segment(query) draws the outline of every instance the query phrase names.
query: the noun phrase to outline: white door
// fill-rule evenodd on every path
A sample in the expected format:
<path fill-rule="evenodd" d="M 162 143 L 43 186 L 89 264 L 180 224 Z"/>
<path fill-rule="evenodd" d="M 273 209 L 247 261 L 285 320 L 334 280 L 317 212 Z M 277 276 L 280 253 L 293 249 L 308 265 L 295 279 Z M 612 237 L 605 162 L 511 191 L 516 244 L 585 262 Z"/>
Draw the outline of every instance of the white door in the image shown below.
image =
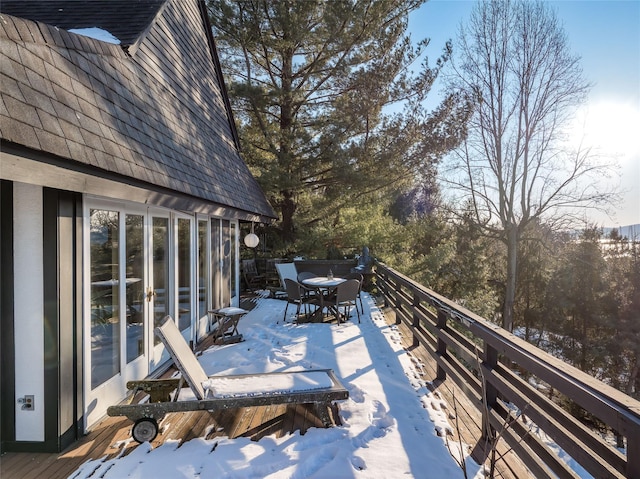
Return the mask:
<path fill-rule="evenodd" d="M 107 407 L 120 401 L 126 394 L 126 382 L 143 378 L 170 359 L 164 347 L 155 335 L 154 330 L 167 315 L 172 316 L 187 340 L 193 340 L 195 319 L 204 302 L 197 294 L 198 286 L 196 261 L 197 237 L 194 217 L 159 209 L 141 208 L 128 204 L 88 199 L 84 216 L 88 218 L 84 244 L 85 270 L 85 319 L 84 323 L 85 351 L 85 392 L 86 426 L 91 425 L 105 415 Z"/>
<path fill-rule="evenodd" d="M 153 330 L 160 324 L 164 317 L 171 314 L 172 306 L 171 269 L 171 252 L 170 241 L 171 235 L 169 214 L 163 214 L 159 212 L 151 212 L 149 219 L 149 275 L 146 290 L 150 325 L 148 339 L 150 346 L 149 368 L 151 372 L 169 358 L 163 346 Z"/>
<path fill-rule="evenodd" d="M 117 402 L 123 397 L 127 381 L 148 375 L 147 349 L 147 312 L 144 291 L 146 273 L 145 234 L 145 213 L 125 212 L 116 205 L 100 205 L 93 206 L 89 203 L 87 208 L 88 228 L 85 244 L 85 258 L 88 258 L 86 269 L 89 280 L 85 283 L 86 310 L 84 326 L 84 334 L 88 344 L 85 350 L 85 391 L 86 425 L 90 425 L 103 416 L 108 406 Z"/>
<path fill-rule="evenodd" d="M 194 318 L 196 313 L 196 275 L 195 256 L 196 246 L 195 223 L 193 217 L 175 213 L 171 215 L 160 212 L 151 211 L 149 216 L 150 230 L 149 244 L 150 250 L 149 278 L 147 284 L 146 295 L 150 313 L 149 323 L 153 325 L 149 332 L 150 336 L 149 341 L 152 352 L 150 356 L 149 369 L 153 371 L 168 359 L 168 354 L 153 331 L 167 315 L 171 316 L 188 342 L 192 340 Z"/>
<path fill-rule="evenodd" d="M 195 287 L 196 281 L 196 246 L 195 223 L 193 218 L 189 216 L 174 214 L 175 246 L 175 283 L 176 287 L 175 302 L 175 307 L 173 311 L 173 316 L 183 336 L 187 342 L 194 340 L 194 320 L 197 315 Z"/>

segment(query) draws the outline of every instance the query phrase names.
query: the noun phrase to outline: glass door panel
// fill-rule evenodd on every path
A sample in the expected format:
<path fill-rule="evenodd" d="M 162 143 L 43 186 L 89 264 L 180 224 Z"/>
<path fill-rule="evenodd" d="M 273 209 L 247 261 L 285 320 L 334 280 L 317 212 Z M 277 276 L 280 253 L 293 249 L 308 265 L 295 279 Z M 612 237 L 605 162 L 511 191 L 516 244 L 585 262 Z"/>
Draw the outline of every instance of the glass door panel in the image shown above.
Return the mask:
<path fill-rule="evenodd" d="M 144 283 L 145 273 L 144 234 L 144 215 L 126 215 L 125 224 L 126 228 L 125 237 L 125 260 L 126 290 L 125 294 L 126 302 L 126 360 L 128 364 L 145 354 L 145 303 Z"/>
<path fill-rule="evenodd" d="M 178 299 L 177 303 L 178 327 L 183 333 L 191 327 L 192 297 L 192 274 L 191 247 L 192 243 L 191 230 L 191 219 L 177 218 L 177 273 Z"/>
<path fill-rule="evenodd" d="M 152 303 L 154 329 L 159 326 L 163 318 L 170 313 L 169 294 L 169 219 L 161 217 L 152 217 L 152 276 L 149 288 L 150 293 L 149 297 Z M 154 345 L 160 344 L 160 341 L 154 333 Z"/>
<path fill-rule="evenodd" d="M 207 238 L 208 223 L 205 219 L 198 221 L 198 318 L 203 318 L 207 313 L 208 307 L 209 289 L 208 244 Z"/>
<path fill-rule="evenodd" d="M 231 298 L 231 294 L 230 290 L 231 286 L 231 271 L 232 249 L 230 220 L 221 220 L 222 227 L 221 232 L 222 245 L 221 252 L 222 256 L 221 267 L 221 288 L 222 304 L 226 306 L 230 305 Z"/>
<path fill-rule="evenodd" d="M 121 372 L 120 340 L 119 277 L 120 262 L 119 257 L 119 212 L 93 209 L 90 212 L 90 231 L 89 235 L 90 259 L 90 349 L 90 362 L 91 366 L 90 377 L 91 389 L 94 389 Z"/>
<path fill-rule="evenodd" d="M 211 265 L 210 270 L 212 289 L 212 308 L 215 309 L 222 307 L 222 301 L 221 292 L 222 288 L 221 271 L 222 266 L 221 255 L 221 223 L 219 219 L 211 218 Z"/>
<path fill-rule="evenodd" d="M 237 266 L 238 264 L 238 245 L 237 241 L 238 235 L 238 230 L 236 222 L 231 222 L 230 225 L 230 292 L 231 299 L 230 300 L 231 305 L 235 306 L 239 306 L 238 287 L 238 282 L 239 274 Z"/>
<path fill-rule="evenodd" d="M 207 220 L 198 220 L 198 252 L 197 289 L 198 287 L 197 302 L 197 318 L 196 341 L 206 333 L 207 321 L 206 315 L 209 308 L 210 289 L 209 260 L 208 236 L 209 224 Z"/>

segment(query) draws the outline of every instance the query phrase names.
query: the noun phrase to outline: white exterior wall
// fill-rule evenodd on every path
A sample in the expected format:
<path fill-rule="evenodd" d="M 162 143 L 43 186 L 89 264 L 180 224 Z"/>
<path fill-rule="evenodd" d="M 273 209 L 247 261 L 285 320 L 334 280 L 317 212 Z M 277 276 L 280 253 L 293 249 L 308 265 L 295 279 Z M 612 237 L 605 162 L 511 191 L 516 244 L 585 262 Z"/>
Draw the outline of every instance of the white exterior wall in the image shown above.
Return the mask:
<path fill-rule="evenodd" d="M 15 368 L 15 399 L 16 441 L 44 441 L 44 339 L 43 262 L 43 214 L 42 187 L 16 182 L 14 186 L 14 256 Z M 34 410 L 22 410 L 22 404 L 18 404 L 18 399 L 27 395 L 35 395 Z"/>

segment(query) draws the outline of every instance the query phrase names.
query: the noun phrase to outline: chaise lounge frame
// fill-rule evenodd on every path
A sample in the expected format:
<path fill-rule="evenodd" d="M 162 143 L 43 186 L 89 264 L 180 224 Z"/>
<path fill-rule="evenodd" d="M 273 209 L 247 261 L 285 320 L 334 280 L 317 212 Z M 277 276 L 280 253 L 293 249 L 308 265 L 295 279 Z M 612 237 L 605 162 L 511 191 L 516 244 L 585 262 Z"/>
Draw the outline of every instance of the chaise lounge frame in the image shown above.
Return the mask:
<path fill-rule="evenodd" d="M 127 387 L 133 390 L 131 400 L 139 390 L 149 394 L 149 402 L 134 404 L 120 404 L 108 407 L 107 414 L 111 416 L 125 416 L 133 422 L 132 436 L 138 442 L 152 441 L 158 434 L 160 422 L 167 413 L 205 410 L 213 412 L 226 409 L 283 404 L 313 404 L 325 427 L 331 426 L 328 409 L 333 401 L 347 399 L 350 395 L 331 369 L 319 369 L 294 372 L 283 372 L 222 376 L 207 376 L 170 316 L 166 316 L 160 326 L 154 330 L 162 341 L 181 374 L 181 378 L 154 379 L 127 382 Z M 222 378 L 227 379 L 269 377 L 310 373 L 325 373 L 331 382 L 331 387 L 320 387 L 312 389 L 281 392 L 254 392 L 250 394 L 227 397 L 210 397 L 202 384 L 209 379 Z M 196 400 L 177 400 L 182 387 L 190 387 Z M 174 398 L 170 394 L 175 390 Z"/>

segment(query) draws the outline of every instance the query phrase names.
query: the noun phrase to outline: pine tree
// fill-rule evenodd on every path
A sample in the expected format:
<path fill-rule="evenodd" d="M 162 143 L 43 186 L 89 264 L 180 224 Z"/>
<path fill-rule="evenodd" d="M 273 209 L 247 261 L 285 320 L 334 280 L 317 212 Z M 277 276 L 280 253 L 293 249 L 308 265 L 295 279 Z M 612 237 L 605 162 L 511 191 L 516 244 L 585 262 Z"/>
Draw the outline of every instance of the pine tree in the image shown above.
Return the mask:
<path fill-rule="evenodd" d="M 341 223 L 340 212 L 343 207 L 379 200 L 382 193 L 430 170 L 443 153 L 456 145 L 464 132 L 465 108 L 449 95 L 434 112 L 425 113 L 422 104 L 441 68 L 450 56 L 451 48 L 448 43 L 432 68 L 426 60 L 419 66 L 426 40 L 413 45 L 406 33 L 409 12 L 419 6 L 424 0 L 282 1 L 277 2 L 210 0 L 208 6 L 239 130 L 244 156 L 280 216 L 280 235 L 289 244 L 298 236 L 297 228 L 316 226 L 319 222 Z"/>

